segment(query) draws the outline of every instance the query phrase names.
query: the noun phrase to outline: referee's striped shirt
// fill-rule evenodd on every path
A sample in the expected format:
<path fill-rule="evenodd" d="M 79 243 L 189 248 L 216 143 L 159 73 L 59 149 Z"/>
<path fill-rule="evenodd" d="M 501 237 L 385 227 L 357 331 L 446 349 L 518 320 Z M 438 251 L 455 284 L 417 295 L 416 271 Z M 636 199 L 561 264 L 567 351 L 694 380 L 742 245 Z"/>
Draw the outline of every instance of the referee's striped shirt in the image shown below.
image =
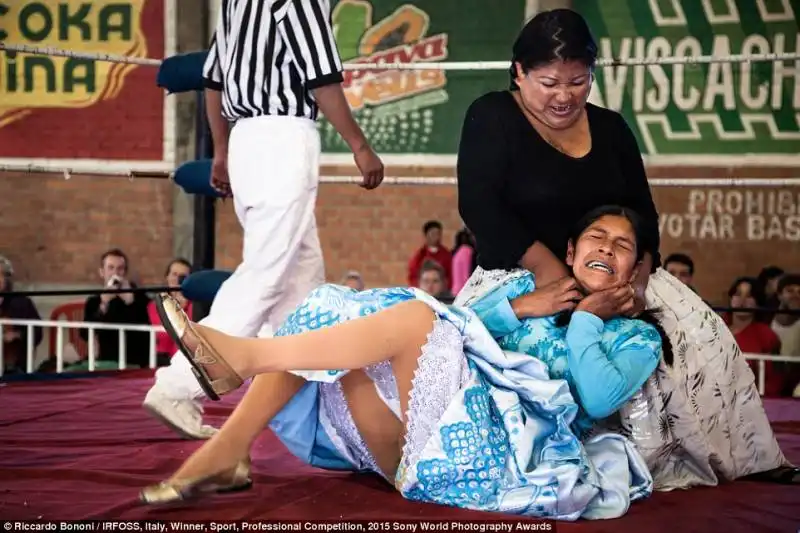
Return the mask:
<path fill-rule="evenodd" d="M 222 92 L 222 114 L 229 120 L 266 115 L 277 115 L 302 117 L 317 120 L 318 108 L 310 91 L 321 86 L 342 81 L 342 67 L 332 31 L 329 0 L 222 0 L 217 26 L 203 70 L 205 86 Z"/>

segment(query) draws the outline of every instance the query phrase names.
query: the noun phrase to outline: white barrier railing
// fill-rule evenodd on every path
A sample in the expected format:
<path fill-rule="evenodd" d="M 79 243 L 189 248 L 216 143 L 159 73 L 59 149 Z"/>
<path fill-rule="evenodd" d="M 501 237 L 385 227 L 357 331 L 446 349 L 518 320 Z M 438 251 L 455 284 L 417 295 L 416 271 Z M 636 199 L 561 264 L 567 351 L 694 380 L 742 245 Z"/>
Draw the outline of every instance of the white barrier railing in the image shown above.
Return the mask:
<path fill-rule="evenodd" d="M 0 339 L 5 326 L 12 326 L 25 327 L 27 340 L 25 369 L 28 374 L 35 372 L 34 363 L 36 348 L 34 344 L 34 328 L 38 327 L 44 330 L 55 327 L 56 333 L 55 351 L 56 365 L 56 372 L 61 373 L 64 368 L 64 329 L 88 330 L 87 338 L 88 354 L 87 359 L 89 371 L 94 371 L 97 360 L 96 340 L 93 333 L 98 330 L 109 330 L 118 332 L 118 367 L 123 370 L 127 365 L 126 342 L 126 332 L 149 332 L 149 368 L 156 368 L 157 364 L 156 339 L 156 333 L 164 331 L 163 326 L 124 324 L 112 324 L 88 322 L 80 322 L 56 320 L 24 320 L 0 318 Z M 0 377 L 5 373 L 4 362 L 3 343 L 0 343 Z M 47 353 L 49 358 L 55 354 Z M 42 342 L 46 341 L 44 334 Z"/>
<path fill-rule="evenodd" d="M 149 368 L 157 368 L 157 358 L 155 334 L 164 331 L 163 326 L 120 324 L 112 324 L 85 322 L 39 320 L 20 320 L 0 318 L 0 337 L 1 339 L 4 326 L 21 326 L 27 328 L 26 373 L 34 373 L 34 327 L 56 328 L 56 372 L 63 373 L 64 361 L 64 330 L 72 328 L 88 330 L 88 371 L 95 371 L 96 351 L 94 335 L 94 330 L 109 330 L 118 331 L 119 343 L 119 351 L 118 364 L 120 369 L 126 368 L 126 355 L 125 332 L 149 332 Z M 765 390 L 765 379 L 766 361 L 783 362 L 800 364 L 800 356 L 784 356 L 744 353 L 745 359 L 758 361 L 757 370 L 757 383 L 759 394 L 763 395 Z M 4 374 L 3 344 L 0 342 L 0 377 Z"/>

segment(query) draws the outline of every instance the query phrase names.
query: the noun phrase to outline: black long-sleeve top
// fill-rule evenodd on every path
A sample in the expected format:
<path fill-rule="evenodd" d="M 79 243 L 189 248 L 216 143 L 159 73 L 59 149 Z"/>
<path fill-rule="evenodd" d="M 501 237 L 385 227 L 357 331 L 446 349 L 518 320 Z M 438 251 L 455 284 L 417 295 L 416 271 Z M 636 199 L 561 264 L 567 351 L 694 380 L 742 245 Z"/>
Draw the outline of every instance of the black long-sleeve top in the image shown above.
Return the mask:
<path fill-rule="evenodd" d="M 127 305 L 120 297 L 116 297 L 110 301 L 105 313 L 100 312 L 100 296 L 91 296 L 86 300 L 84 308 L 84 321 L 111 324 L 121 324 L 146 325 L 150 324 L 147 308 L 150 300 L 144 295 L 140 293 L 135 293 L 133 302 Z M 147 367 L 149 363 L 149 332 L 125 332 L 126 362 L 143 367 Z M 99 352 L 98 360 L 111 361 L 118 361 L 119 355 L 119 333 L 115 330 L 95 330 Z M 88 329 L 80 329 L 79 334 L 83 339 L 88 341 Z"/>
<path fill-rule="evenodd" d="M 558 259 L 565 260 L 570 229 L 589 211 L 603 205 L 615 204 L 631 208 L 643 217 L 647 230 L 647 250 L 653 255 L 653 269 L 660 265 L 658 219 L 637 141 L 622 116 L 613 111 L 587 104 L 587 111 L 592 141 L 591 151 L 583 158 L 574 158 L 558 151 L 544 140 L 525 117 L 509 91 L 487 93 L 474 101 L 467 111 L 462 131 L 457 162 L 459 212 L 467 227 L 474 233 L 477 242 L 478 264 L 485 269 L 516 269 L 526 250 L 536 242 L 543 243 Z"/>

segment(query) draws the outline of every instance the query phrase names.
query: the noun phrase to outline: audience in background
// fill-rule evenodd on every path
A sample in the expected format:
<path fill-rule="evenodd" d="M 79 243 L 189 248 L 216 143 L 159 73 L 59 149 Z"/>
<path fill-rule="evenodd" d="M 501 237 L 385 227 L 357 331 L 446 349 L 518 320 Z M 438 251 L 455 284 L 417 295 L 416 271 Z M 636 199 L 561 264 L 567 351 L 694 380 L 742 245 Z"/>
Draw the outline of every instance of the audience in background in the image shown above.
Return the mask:
<path fill-rule="evenodd" d="M 753 312 L 726 313 L 725 320 L 734 336 L 741 351 L 745 353 L 774 355 L 780 353 L 780 340 L 773 330 L 761 321 L 757 320 Z M 733 308 L 754 308 L 763 306 L 764 298 L 760 284 L 756 278 L 748 277 L 741 277 L 734 281 L 728 292 L 729 300 L 729 306 Z M 765 361 L 765 396 L 780 396 L 782 389 L 782 381 L 772 361 Z M 758 374 L 758 361 L 750 360 L 749 364 L 754 373 Z"/>
<path fill-rule="evenodd" d="M 167 287 L 176 288 L 180 288 L 182 283 L 192 272 L 192 265 L 187 260 L 180 258 L 175 258 L 168 265 L 165 272 L 165 279 Z M 157 366 L 164 366 L 168 365 L 171 358 L 178 351 L 178 347 L 171 339 L 165 331 L 156 333 L 156 346 Z M 147 308 L 150 324 L 160 326 L 161 321 L 157 311 L 155 301 L 149 301 Z M 190 301 L 186 299 L 182 292 L 173 292 L 172 295 L 180 304 L 188 316 L 192 316 L 192 306 Z M 149 349 L 147 353 L 149 356 Z"/>
<path fill-rule="evenodd" d="M 761 313 L 745 312 L 725 313 L 724 317 L 742 352 L 757 354 L 778 354 L 800 358 L 800 316 L 774 312 L 786 310 L 796 312 L 800 310 L 800 274 L 787 274 L 778 266 L 766 266 L 757 277 L 739 277 L 728 290 L 728 306 L 735 308 L 760 308 L 766 310 Z M 456 234 L 452 253 L 442 243 L 443 226 L 438 220 L 430 220 L 423 225 L 424 242 L 408 262 L 408 281 L 410 286 L 419 288 L 445 303 L 451 303 L 475 269 L 477 262 L 474 237 L 466 227 Z M 84 305 L 84 321 L 120 325 L 161 325 L 154 303 L 143 293 L 122 293 L 88 297 Z M 3 294 L 13 290 L 13 266 L 7 258 L 0 256 L 0 318 L 40 320 L 40 316 L 32 300 L 26 297 L 8 297 Z M 800 396 L 800 364 L 765 361 L 765 396 Z M 4 374 L 25 372 L 28 327 L 4 326 L 2 330 Z M 102 254 L 99 275 L 105 288 L 136 288 L 129 275 L 129 260 L 121 249 L 112 249 Z M 95 330 L 96 346 L 96 369 L 117 368 L 119 357 L 119 334 L 117 330 Z M 124 335 L 127 367 L 149 367 L 150 338 L 148 332 L 129 332 Z M 695 267 L 693 259 L 685 253 L 674 253 L 667 256 L 663 263 L 665 270 L 693 290 Z M 178 288 L 193 269 L 188 260 L 177 258 L 170 262 L 164 274 L 167 286 Z M 177 348 L 164 331 L 156 334 L 157 363 L 160 367 L 167 364 Z M 363 277 L 357 270 L 349 270 L 339 283 L 359 291 L 366 289 Z M 175 296 L 188 314 L 192 316 L 192 305 L 180 291 Z M 41 344 L 43 333 L 41 326 L 33 330 L 33 349 Z M 751 367 L 758 376 L 758 361 L 749 361 Z M 43 366 L 55 366 L 52 353 Z M 83 339 L 88 340 L 88 329 L 78 331 Z M 78 367 L 85 369 L 85 360 Z"/>
<path fill-rule="evenodd" d="M 777 294 L 777 285 L 779 280 L 784 274 L 784 270 L 776 266 L 767 266 L 761 270 L 757 279 L 764 297 L 764 307 L 768 309 L 777 309 L 779 304 Z M 769 313 L 764 313 L 760 318 L 768 324 L 772 321 L 773 315 Z"/>
<path fill-rule="evenodd" d="M 346 273 L 341 282 L 342 285 L 347 286 L 356 290 L 361 291 L 365 289 L 365 284 L 363 278 L 359 272 L 354 270 L 351 270 Z"/>
<path fill-rule="evenodd" d="M 438 263 L 442 268 L 445 277 L 444 282 L 449 289 L 452 279 L 452 257 L 451 253 L 442 243 L 442 239 L 443 225 L 438 221 L 432 220 L 425 223 L 423 227 L 424 243 L 413 255 L 408 266 L 408 285 L 411 287 L 420 287 L 420 273 L 423 265 L 427 260 L 432 260 Z"/>
<path fill-rule="evenodd" d="M 474 271 L 477 266 L 477 256 L 475 252 L 476 245 L 472 234 L 466 227 L 456 234 L 452 258 L 452 268 L 451 293 L 458 294 Z"/>
<path fill-rule="evenodd" d="M 149 298 L 143 294 L 128 292 L 129 293 L 106 294 L 91 296 L 86 300 L 84 308 L 84 321 L 108 324 L 121 324 L 146 325 L 150 323 L 148 313 Z M 101 256 L 99 274 L 105 288 L 131 289 L 136 287 L 129 279 L 129 261 L 125 253 L 119 249 L 113 249 L 106 252 Z M 127 366 L 149 367 L 149 340 L 150 336 L 148 332 L 125 332 L 124 336 L 125 353 Z M 119 332 L 114 330 L 95 330 L 98 350 L 97 360 L 112 363 L 118 362 L 120 357 L 119 344 Z M 79 331 L 82 338 L 89 340 L 88 329 L 83 329 Z"/>
<path fill-rule="evenodd" d="M 3 295 L 13 291 L 13 281 L 14 271 L 12 263 L 5 256 L 0 256 L 0 318 L 24 320 L 42 320 L 32 300 L 25 296 L 9 296 Z M 5 374 L 23 373 L 27 372 L 27 356 L 29 328 L 25 326 L 11 326 L 7 325 L 2 327 L 3 368 Z M 41 327 L 35 327 L 30 330 L 33 334 L 33 350 L 35 350 L 42 341 L 43 333 Z"/>
<path fill-rule="evenodd" d="M 684 284 L 696 291 L 693 286 L 694 263 L 689 255 L 681 253 L 674 253 L 667 257 L 663 264 L 665 270 Z"/>
<path fill-rule="evenodd" d="M 452 293 L 446 285 L 446 279 L 444 270 L 440 264 L 436 261 L 428 260 L 423 263 L 419 273 L 419 288 L 439 300 L 448 304 L 454 302 L 454 297 Z"/>
<path fill-rule="evenodd" d="M 800 314 L 775 313 L 771 326 L 781 341 L 780 355 L 798 357 L 798 363 L 776 363 L 784 379 L 783 395 L 790 396 L 800 382 Z M 800 311 L 800 274 L 786 274 L 781 277 L 777 283 L 776 292 L 778 303 L 778 310 Z"/>

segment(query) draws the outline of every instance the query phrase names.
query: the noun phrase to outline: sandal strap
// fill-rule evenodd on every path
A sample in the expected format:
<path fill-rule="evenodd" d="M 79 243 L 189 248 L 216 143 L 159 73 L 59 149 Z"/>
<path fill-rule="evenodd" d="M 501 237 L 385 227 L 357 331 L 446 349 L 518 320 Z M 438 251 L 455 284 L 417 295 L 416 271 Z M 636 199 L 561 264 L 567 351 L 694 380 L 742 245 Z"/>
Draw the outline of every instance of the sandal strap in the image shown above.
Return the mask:
<path fill-rule="evenodd" d="M 211 381 L 211 385 L 214 391 L 221 395 L 238 388 L 244 383 L 238 375 L 228 375 Z"/>
<path fill-rule="evenodd" d="M 205 372 L 213 390 L 218 394 L 224 394 L 238 388 L 243 384 L 243 380 L 229 364 L 197 330 L 191 323 L 188 323 L 189 332 L 198 340 L 198 345 L 193 355 L 193 361 L 202 366 L 217 365 L 223 368 L 225 375 L 215 379 L 211 380 L 206 369 Z"/>

